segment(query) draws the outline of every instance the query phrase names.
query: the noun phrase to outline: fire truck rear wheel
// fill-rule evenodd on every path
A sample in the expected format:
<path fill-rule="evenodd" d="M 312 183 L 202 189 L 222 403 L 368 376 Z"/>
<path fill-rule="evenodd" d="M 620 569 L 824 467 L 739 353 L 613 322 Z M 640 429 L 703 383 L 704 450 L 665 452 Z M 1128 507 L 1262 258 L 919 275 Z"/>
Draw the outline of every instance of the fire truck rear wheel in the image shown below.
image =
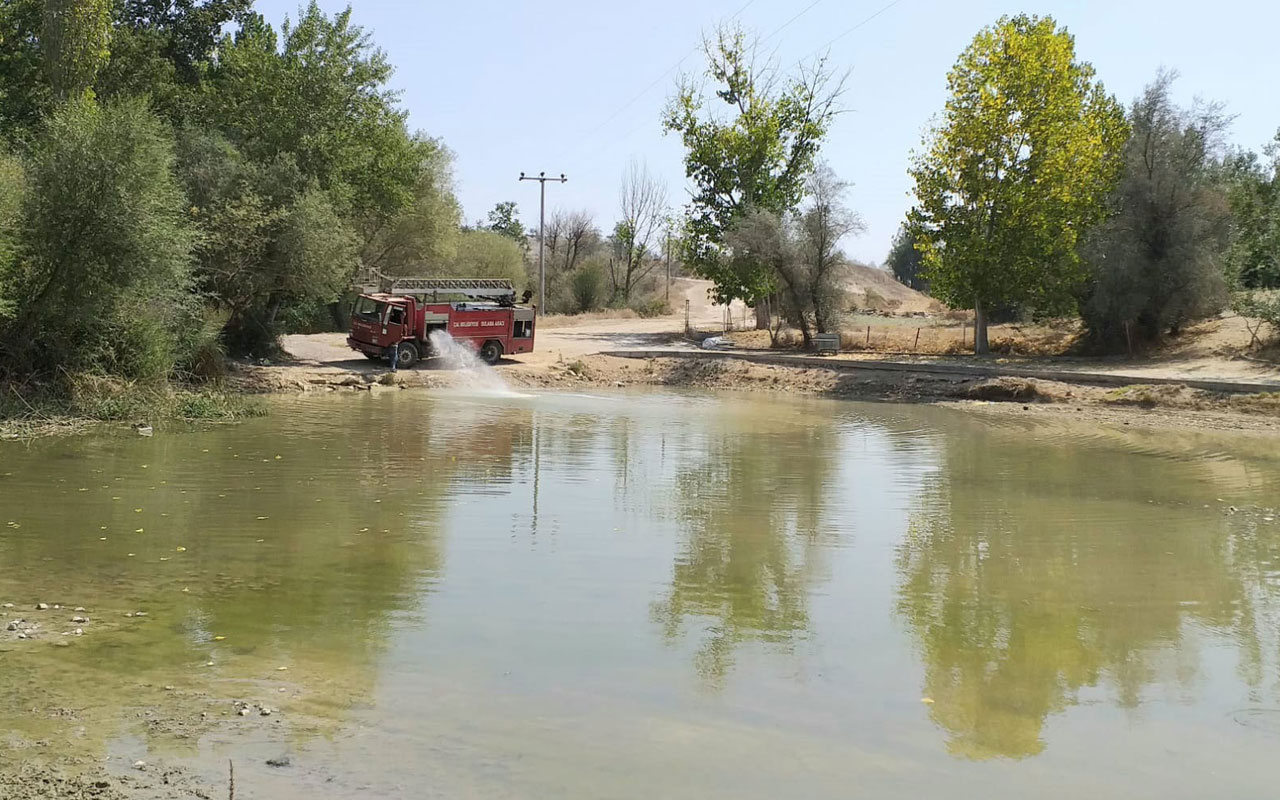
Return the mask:
<path fill-rule="evenodd" d="M 495 340 L 491 340 L 484 343 L 479 352 L 480 358 L 487 364 L 492 365 L 497 363 L 503 353 L 503 349 L 501 343 Z"/>
<path fill-rule="evenodd" d="M 419 356 L 417 347 L 412 342 L 401 342 L 398 346 L 397 367 L 405 369 L 412 368 L 418 360 Z"/>

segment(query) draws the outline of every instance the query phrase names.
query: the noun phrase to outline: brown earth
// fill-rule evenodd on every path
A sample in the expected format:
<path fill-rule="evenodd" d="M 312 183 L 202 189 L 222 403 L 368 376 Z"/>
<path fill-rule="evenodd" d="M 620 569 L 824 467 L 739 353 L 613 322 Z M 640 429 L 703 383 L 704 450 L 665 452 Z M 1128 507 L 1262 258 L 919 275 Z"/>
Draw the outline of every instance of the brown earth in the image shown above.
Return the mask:
<path fill-rule="evenodd" d="M 697 350 L 697 342 L 684 338 L 684 313 L 644 320 L 625 313 L 573 318 L 548 318 L 539 329 L 534 353 L 503 359 L 496 371 L 512 387 L 545 389 L 594 387 L 671 386 L 748 391 L 779 391 L 858 399 L 955 404 L 975 409 L 1023 413 L 1087 415 L 1139 424 L 1280 430 L 1280 395 L 1222 395 L 1181 386 L 1147 385 L 1150 378 L 1280 383 L 1280 366 L 1242 357 L 1249 338 L 1241 321 L 1230 316 L 1197 325 L 1164 350 L 1141 359 L 1083 359 L 1058 356 L 1006 356 L 983 364 L 1099 373 L 1132 378 L 1132 385 L 1116 388 L 1017 378 L 989 379 L 913 372 L 913 364 L 975 363 L 972 357 L 938 354 L 899 359 L 901 371 L 832 369 L 753 363 L 732 359 L 655 357 L 642 359 L 607 356 L 601 352 L 645 351 L 655 353 Z M 285 347 L 294 360 L 279 365 L 236 365 L 231 380 L 241 390 L 260 392 L 303 391 L 383 391 L 393 387 L 453 387 L 473 382 L 472 376 L 427 364 L 391 375 L 384 364 L 365 360 L 348 349 L 342 333 L 286 337 Z M 1018 336 L 1025 352 L 1060 352 L 1076 333 L 1073 327 L 1052 324 L 1037 326 L 1000 326 L 993 329 L 993 339 Z M 673 296 L 689 300 L 691 324 L 705 329 L 723 318 L 725 310 L 708 299 L 709 282 L 683 279 L 673 284 Z M 931 326 L 954 337 L 960 325 L 944 317 L 922 320 L 884 319 L 881 326 L 914 337 L 916 327 Z M 874 350 L 837 355 L 841 361 L 884 357 Z M 732 335 L 741 344 L 757 345 L 763 331 Z"/>
<path fill-rule="evenodd" d="M 945 309 L 939 302 L 897 281 L 888 270 L 855 263 L 848 266 L 844 281 L 844 287 L 855 307 L 900 313 L 940 313 Z"/>

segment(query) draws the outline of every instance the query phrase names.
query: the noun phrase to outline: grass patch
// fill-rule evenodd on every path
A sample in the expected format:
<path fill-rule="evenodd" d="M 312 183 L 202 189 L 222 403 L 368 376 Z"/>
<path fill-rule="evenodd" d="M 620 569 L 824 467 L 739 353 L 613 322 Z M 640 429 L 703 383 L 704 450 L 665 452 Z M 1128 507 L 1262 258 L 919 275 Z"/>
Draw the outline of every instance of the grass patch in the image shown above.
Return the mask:
<path fill-rule="evenodd" d="M 88 374 L 63 374 L 52 380 L 0 383 L 0 438 L 31 438 L 52 434 L 81 432 L 96 424 L 124 422 L 149 424 L 165 420 L 202 421 L 232 421 L 265 415 L 266 409 L 260 402 L 222 389 L 220 383 L 201 386 L 176 385 L 166 382 L 139 382 Z"/>

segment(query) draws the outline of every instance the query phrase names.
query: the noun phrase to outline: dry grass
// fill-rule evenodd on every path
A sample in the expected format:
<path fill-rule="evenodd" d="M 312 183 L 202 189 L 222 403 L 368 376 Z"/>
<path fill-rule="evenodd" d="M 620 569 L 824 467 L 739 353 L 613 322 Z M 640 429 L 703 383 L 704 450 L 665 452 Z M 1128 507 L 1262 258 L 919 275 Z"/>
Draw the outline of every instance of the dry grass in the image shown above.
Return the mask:
<path fill-rule="evenodd" d="M 576 327 L 599 321 L 636 319 L 641 317 L 633 309 L 625 308 L 623 309 L 611 309 L 574 315 L 554 314 L 539 317 L 538 326 L 543 329 L 566 328 Z"/>
<path fill-rule="evenodd" d="M 971 327 L 939 324 L 937 319 L 896 318 L 877 324 L 871 323 L 841 330 L 841 351 L 868 353 L 936 355 L 958 355 L 972 352 L 973 334 Z M 1052 356 L 1065 354 L 1074 346 L 1079 334 L 1079 326 L 1070 322 L 1051 325 L 1002 325 L 990 327 L 989 338 L 992 354 L 1012 356 Z M 729 334 L 738 347 L 763 349 L 771 346 L 768 331 L 745 331 Z M 778 336 L 778 349 L 793 349 L 801 346 L 802 338 L 799 331 L 784 329 Z"/>

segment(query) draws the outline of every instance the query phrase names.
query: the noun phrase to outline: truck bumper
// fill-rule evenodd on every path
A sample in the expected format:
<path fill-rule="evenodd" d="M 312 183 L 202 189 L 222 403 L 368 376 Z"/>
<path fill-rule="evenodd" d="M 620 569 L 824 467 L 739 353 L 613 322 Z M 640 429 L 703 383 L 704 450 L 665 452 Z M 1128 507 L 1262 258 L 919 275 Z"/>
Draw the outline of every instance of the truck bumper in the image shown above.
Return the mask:
<path fill-rule="evenodd" d="M 348 337 L 347 342 L 348 346 L 357 351 L 372 356 L 381 356 L 385 349 L 375 344 L 364 342 Z"/>

